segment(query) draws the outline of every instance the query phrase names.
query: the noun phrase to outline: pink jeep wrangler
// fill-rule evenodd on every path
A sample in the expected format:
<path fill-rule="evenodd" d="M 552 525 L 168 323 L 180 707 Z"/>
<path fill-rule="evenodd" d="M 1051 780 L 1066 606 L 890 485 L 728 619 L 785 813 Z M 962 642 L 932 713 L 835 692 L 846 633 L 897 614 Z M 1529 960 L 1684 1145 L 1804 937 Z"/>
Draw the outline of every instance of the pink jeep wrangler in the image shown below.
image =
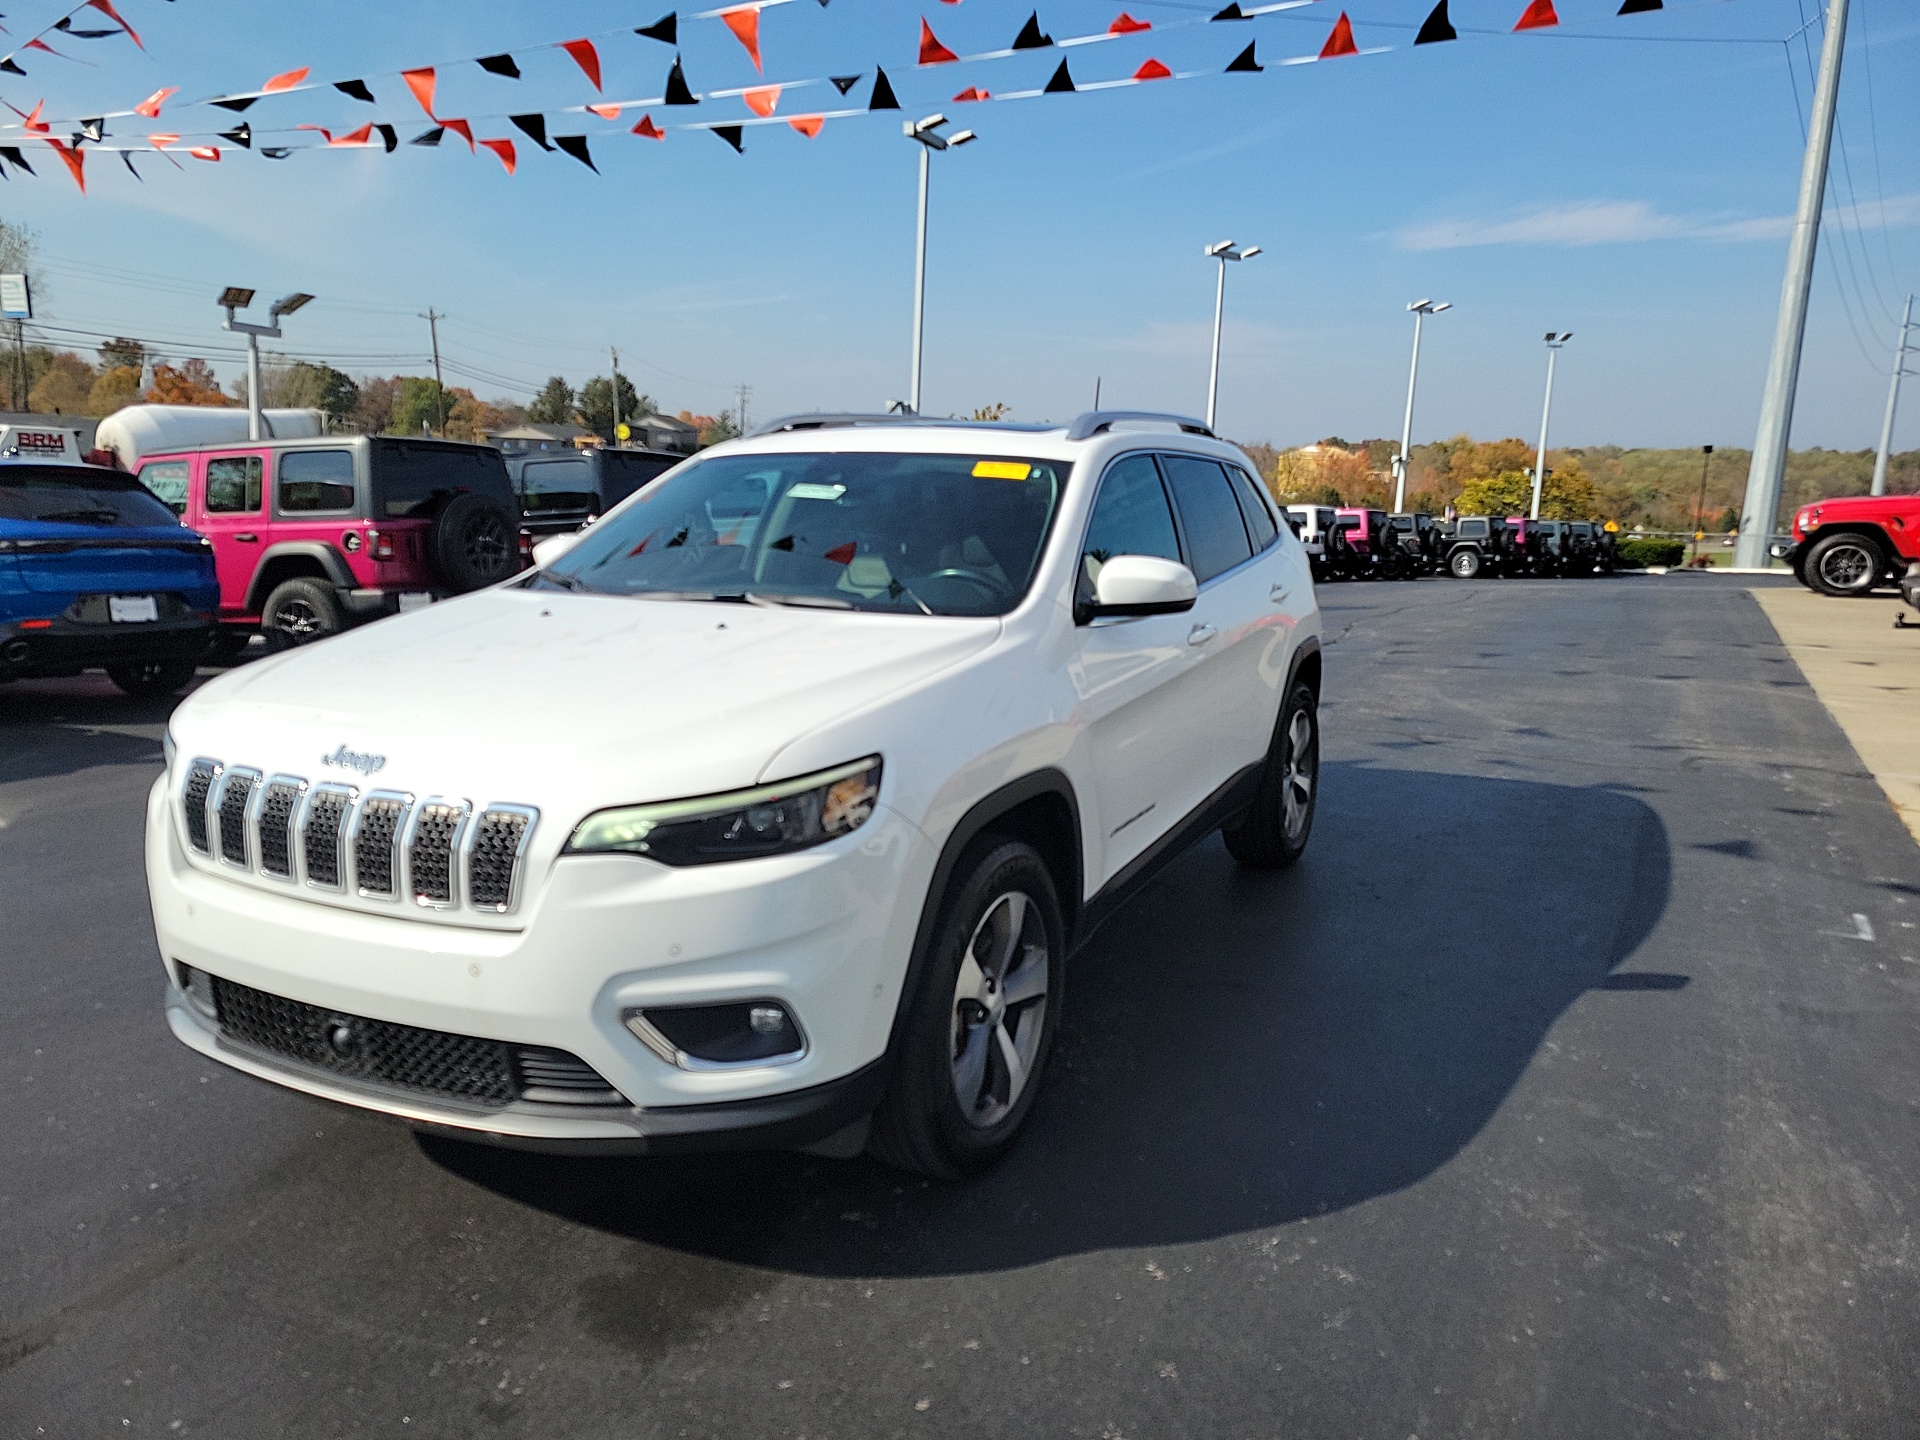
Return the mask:
<path fill-rule="evenodd" d="M 205 446 L 141 457 L 134 470 L 140 480 L 213 544 L 219 583 L 223 649 L 236 653 L 257 628 L 274 644 L 308 643 L 354 624 L 502 580 L 519 570 L 515 500 L 501 454 L 489 446 L 411 438 L 338 436 Z"/>

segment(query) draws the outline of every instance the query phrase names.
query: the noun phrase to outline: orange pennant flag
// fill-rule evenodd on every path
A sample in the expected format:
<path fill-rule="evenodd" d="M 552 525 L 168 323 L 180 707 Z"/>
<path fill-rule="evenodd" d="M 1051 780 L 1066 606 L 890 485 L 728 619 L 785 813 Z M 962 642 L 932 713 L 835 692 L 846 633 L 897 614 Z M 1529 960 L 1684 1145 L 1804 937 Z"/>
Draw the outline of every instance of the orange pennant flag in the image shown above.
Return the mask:
<path fill-rule="evenodd" d="M 954 103 L 980 102 L 988 100 L 992 97 L 988 91 L 971 86 L 952 97 Z"/>
<path fill-rule="evenodd" d="M 299 68 L 273 76 L 260 87 L 263 94 L 277 93 L 295 88 L 305 81 L 310 72 L 310 67 L 303 66 Z"/>
<path fill-rule="evenodd" d="M 50 130 L 50 125 L 40 119 L 44 106 L 44 100 L 36 102 L 32 112 L 23 116 L 24 127 L 27 131 L 40 134 L 47 134 Z"/>
<path fill-rule="evenodd" d="M 189 149 L 190 156 L 205 161 L 218 162 L 221 158 L 221 152 L 218 147 L 208 146 L 196 146 Z"/>
<path fill-rule="evenodd" d="M 665 133 L 657 127 L 651 118 L 650 114 L 643 114 L 639 122 L 632 128 L 630 133 L 647 138 L 664 141 Z"/>
<path fill-rule="evenodd" d="M 144 44 L 139 35 L 117 12 L 110 0 L 87 0 L 88 5 L 100 11 L 114 21 L 132 39 L 136 46 L 144 50 Z"/>
<path fill-rule="evenodd" d="M 148 135 L 147 140 L 157 150 L 164 150 L 167 146 L 177 143 L 181 138 L 179 134 L 173 133 L 154 133 Z"/>
<path fill-rule="evenodd" d="M 617 120 L 621 118 L 622 108 L 619 104 L 608 103 L 606 104 L 590 104 L 583 107 L 586 111 L 607 120 Z"/>
<path fill-rule="evenodd" d="M 56 138 L 48 138 L 47 143 L 52 146 L 65 164 L 82 193 L 86 191 L 84 172 L 85 154 L 78 149 L 70 147 Z"/>
<path fill-rule="evenodd" d="M 778 102 L 782 87 L 777 85 L 749 89 L 742 92 L 742 98 L 749 109 L 759 116 L 768 117 L 773 114 Z"/>
<path fill-rule="evenodd" d="M 569 54 L 598 91 L 602 89 L 600 61 L 595 47 L 589 39 L 579 39 L 561 43 L 560 47 Z"/>
<path fill-rule="evenodd" d="M 157 118 L 165 101 L 180 89 L 176 86 L 168 86 L 158 90 L 134 108 L 134 113 L 145 118 Z"/>
<path fill-rule="evenodd" d="M 442 118 L 437 121 L 442 127 L 459 135 L 469 144 L 470 152 L 474 150 L 475 142 L 468 120 L 461 118 Z"/>
<path fill-rule="evenodd" d="M 958 56 L 939 41 L 924 18 L 922 18 L 918 62 L 920 66 L 957 62 Z"/>
<path fill-rule="evenodd" d="M 402 71 L 401 76 L 417 101 L 430 119 L 434 119 L 434 104 L 437 81 L 436 70 L 430 67 Z"/>
<path fill-rule="evenodd" d="M 1317 58 L 1323 59 L 1358 54 L 1348 14 L 1343 10 Z"/>
<path fill-rule="evenodd" d="M 480 139 L 478 144 L 496 154 L 510 176 L 515 172 L 517 160 L 514 142 L 509 139 Z"/>
<path fill-rule="evenodd" d="M 1137 81 L 1145 81 L 1169 78 L 1172 73 L 1168 67 L 1156 59 L 1150 58 L 1141 64 L 1131 78 Z"/>
<path fill-rule="evenodd" d="M 789 127 L 809 138 L 817 137 L 823 127 L 824 117 L 820 115 L 796 116 L 788 120 Z"/>
<path fill-rule="evenodd" d="M 763 70 L 759 43 L 760 10 L 757 4 L 721 11 L 719 16 L 747 51 L 758 73 Z"/>
<path fill-rule="evenodd" d="M 1138 20 L 1123 11 L 1110 25 L 1106 33 L 1113 35 L 1131 34 L 1151 30 L 1150 22 Z"/>
<path fill-rule="evenodd" d="M 1556 27 L 1560 22 L 1551 0 L 1531 0 L 1527 8 L 1514 27 L 1515 32 L 1539 28 Z"/>

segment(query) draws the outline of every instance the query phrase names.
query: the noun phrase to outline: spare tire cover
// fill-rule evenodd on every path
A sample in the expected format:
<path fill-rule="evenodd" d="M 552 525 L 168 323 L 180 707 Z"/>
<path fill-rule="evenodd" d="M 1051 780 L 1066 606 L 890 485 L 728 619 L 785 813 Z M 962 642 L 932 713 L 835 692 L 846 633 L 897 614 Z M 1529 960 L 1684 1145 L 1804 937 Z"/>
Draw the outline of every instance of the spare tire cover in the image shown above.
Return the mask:
<path fill-rule="evenodd" d="M 518 570 L 517 538 L 514 524 L 503 507 L 489 498 L 468 492 L 455 496 L 435 518 L 428 545 L 435 568 L 450 591 L 463 594 L 506 578 Z"/>

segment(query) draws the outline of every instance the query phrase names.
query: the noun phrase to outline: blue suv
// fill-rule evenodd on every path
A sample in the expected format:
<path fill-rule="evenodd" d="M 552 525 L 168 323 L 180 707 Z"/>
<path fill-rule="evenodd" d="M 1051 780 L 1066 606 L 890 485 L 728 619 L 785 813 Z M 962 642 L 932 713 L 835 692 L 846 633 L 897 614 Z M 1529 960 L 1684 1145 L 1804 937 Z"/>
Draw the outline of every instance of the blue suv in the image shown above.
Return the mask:
<path fill-rule="evenodd" d="M 170 508 L 130 475 L 99 465 L 0 463 L 0 680 L 75 675 L 88 668 L 102 668 L 121 691 L 141 696 L 174 694 L 187 685 L 215 639 L 219 591 L 211 542 L 182 526 Z"/>

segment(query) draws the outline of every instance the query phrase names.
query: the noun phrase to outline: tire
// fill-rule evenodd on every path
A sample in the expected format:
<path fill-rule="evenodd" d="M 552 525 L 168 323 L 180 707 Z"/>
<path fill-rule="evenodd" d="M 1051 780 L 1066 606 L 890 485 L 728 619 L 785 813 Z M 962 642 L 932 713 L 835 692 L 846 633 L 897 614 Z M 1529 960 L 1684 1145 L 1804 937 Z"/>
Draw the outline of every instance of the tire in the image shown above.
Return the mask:
<path fill-rule="evenodd" d="M 869 1147 L 879 1160 L 901 1170 L 941 1179 L 954 1179 L 988 1167 L 1010 1148 L 1034 1103 L 1060 1012 L 1066 932 L 1051 874 L 1035 850 L 1021 842 L 985 834 L 970 845 L 953 872 L 918 985 L 910 1000 L 890 1087 L 875 1114 Z"/>
<path fill-rule="evenodd" d="M 1464 548 L 1455 551 L 1448 559 L 1448 570 L 1454 577 L 1466 580 L 1477 578 L 1482 569 L 1482 558 L 1478 551 Z"/>
<path fill-rule="evenodd" d="M 1296 682 L 1288 696 L 1264 764 L 1255 801 L 1238 824 L 1221 832 L 1232 857 L 1245 868 L 1272 870 L 1291 868 L 1305 851 L 1311 832 L 1318 791 L 1319 738 L 1316 700 L 1309 686 Z"/>
<path fill-rule="evenodd" d="M 303 577 L 284 581 L 271 591 L 262 609 L 261 629 L 270 649 L 281 650 L 317 641 L 338 633 L 345 627 L 335 591 L 324 581 Z"/>
<path fill-rule="evenodd" d="M 467 593 L 505 579 L 518 571 L 518 526 L 501 506 L 487 497 L 469 492 L 455 496 L 435 518 L 428 542 L 436 571 L 453 593 Z"/>
<path fill-rule="evenodd" d="M 157 660 L 120 664 L 104 667 L 109 680 L 128 696 L 147 698 L 177 695 L 193 680 L 197 667 L 197 661 L 187 660 Z"/>
<path fill-rule="evenodd" d="M 1810 587 L 1828 596 L 1853 597 L 1869 595 L 1886 567 L 1885 555 L 1880 545 L 1870 536 L 1856 532 L 1841 532 L 1823 537 L 1813 545 L 1806 556 L 1803 572 Z"/>

